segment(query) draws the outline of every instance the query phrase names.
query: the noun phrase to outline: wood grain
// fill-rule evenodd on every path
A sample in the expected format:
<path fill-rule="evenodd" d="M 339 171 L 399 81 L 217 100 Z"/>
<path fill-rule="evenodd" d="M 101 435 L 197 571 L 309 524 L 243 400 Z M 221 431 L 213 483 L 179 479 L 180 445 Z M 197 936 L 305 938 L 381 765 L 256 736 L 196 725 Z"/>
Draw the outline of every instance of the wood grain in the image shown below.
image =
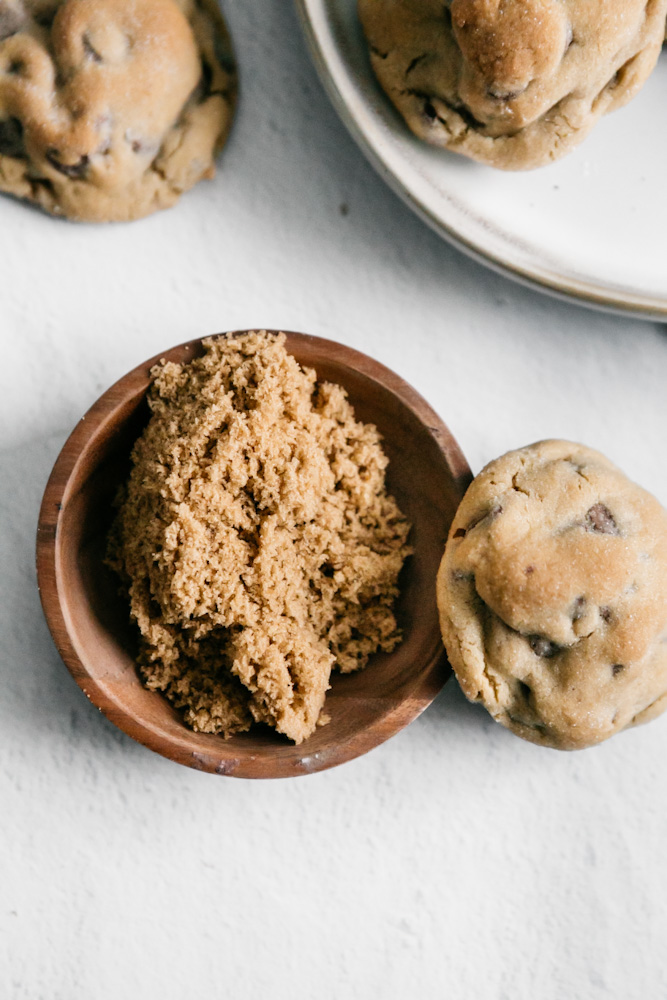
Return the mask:
<path fill-rule="evenodd" d="M 327 769 L 365 753 L 402 729 L 429 705 L 450 675 L 439 633 L 435 594 L 436 574 L 451 521 L 472 474 L 454 438 L 425 400 L 396 374 L 360 352 L 331 341 L 296 333 L 287 333 L 287 348 L 302 364 L 315 368 L 318 378 L 344 385 L 359 419 L 378 425 L 389 460 L 388 487 L 413 525 L 410 541 L 416 550 L 403 569 L 397 612 L 405 639 L 393 653 L 375 655 L 365 671 L 347 676 L 334 675 L 325 708 L 332 720 L 298 747 L 264 726 L 229 739 L 190 731 L 164 697 L 141 686 L 135 665 L 137 635 L 113 575 L 102 562 L 116 488 L 129 473 L 129 452 L 149 417 L 146 400 L 150 368 L 162 358 L 183 363 L 202 353 L 201 339 L 175 347 L 135 368 L 104 393 L 76 426 L 55 463 L 43 497 L 37 533 L 37 571 L 43 609 L 55 643 L 67 667 L 86 695 L 117 727 L 151 749 L 175 761 L 205 771 L 248 778 L 285 777 Z"/>

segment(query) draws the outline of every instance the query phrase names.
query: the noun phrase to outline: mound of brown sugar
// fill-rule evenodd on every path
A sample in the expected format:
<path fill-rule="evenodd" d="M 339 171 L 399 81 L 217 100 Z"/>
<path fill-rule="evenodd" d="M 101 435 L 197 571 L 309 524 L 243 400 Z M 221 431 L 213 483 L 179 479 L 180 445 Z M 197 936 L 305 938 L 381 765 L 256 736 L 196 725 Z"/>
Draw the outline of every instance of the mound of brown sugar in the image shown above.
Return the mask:
<path fill-rule="evenodd" d="M 185 365 L 164 363 L 155 367 L 148 398 L 152 417 L 132 452 L 133 470 L 118 499 L 118 510 L 109 541 L 109 562 L 122 577 L 141 636 L 140 672 L 147 687 L 164 692 L 194 730 L 229 735 L 249 728 L 253 720 L 269 724 L 298 743 L 311 734 L 319 722 L 333 666 L 345 673 L 362 668 L 376 650 L 391 651 L 401 639 L 392 608 L 400 569 L 410 550 L 406 543 L 409 525 L 385 487 L 386 460 L 376 427 L 356 421 L 345 391 L 338 385 L 317 382 L 314 370 L 304 369 L 286 352 L 284 336 L 257 332 L 236 336 L 205 340 L 205 355 Z"/>

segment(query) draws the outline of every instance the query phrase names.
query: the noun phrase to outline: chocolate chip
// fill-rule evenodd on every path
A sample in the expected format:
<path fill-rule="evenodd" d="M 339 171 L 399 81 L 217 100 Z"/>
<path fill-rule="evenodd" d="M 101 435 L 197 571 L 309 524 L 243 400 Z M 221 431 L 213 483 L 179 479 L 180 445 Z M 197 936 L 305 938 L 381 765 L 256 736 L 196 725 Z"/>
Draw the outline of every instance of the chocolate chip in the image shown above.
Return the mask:
<path fill-rule="evenodd" d="M 533 574 L 536 568 L 532 565 L 530 565 L 526 567 L 524 571 L 527 576 Z"/>
<path fill-rule="evenodd" d="M 464 528 L 459 528 L 453 533 L 453 538 L 461 538 L 466 536 L 467 532 L 468 531 Z"/>
<path fill-rule="evenodd" d="M 448 102 L 441 96 L 438 97 L 439 102 L 454 112 L 471 128 L 478 130 L 487 128 L 485 124 L 474 117 L 470 111 L 463 104 Z M 425 117 L 428 121 L 433 122 L 440 120 L 431 96 L 421 93 L 417 90 L 408 90 L 404 92 L 422 101 L 422 110 Z"/>
<path fill-rule="evenodd" d="M 487 95 L 494 100 L 508 102 L 515 99 L 523 93 L 524 93 L 527 88 L 511 91 L 503 91 L 492 87 L 487 90 Z"/>
<path fill-rule="evenodd" d="M 572 614 L 572 618 L 573 622 L 580 620 L 583 616 L 586 603 L 585 597 L 579 596 L 575 601 Z"/>
<path fill-rule="evenodd" d="M 435 108 L 431 101 L 427 99 L 424 103 L 423 108 L 423 112 L 425 116 L 429 121 L 433 121 L 437 120 L 437 113 Z"/>
<path fill-rule="evenodd" d="M 600 617 L 607 623 L 609 623 L 613 617 L 611 609 L 607 607 L 602 607 L 599 609 Z"/>
<path fill-rule="evenodd" d="M 126 130 L 124 137 L 125 141 L 129 144 L 133 153 L 140 155 L 154 156 L 157 152 L 159 147 L 157 143 L 142 136 L 138 136 L 130 130 Z"/>
<path fill-rule="evenodd" d="M 22 123 L 16 118 L 8 118 L 10 119 L 0 120 L 0 154 L 12 157 L 20 157 L 24 155 L 23 131 Z"/>
<path fill-rule="evenodd" d="M 26 18 L 22 10 L 16 8 L 8 5 L 0 0 L 0 41 L 1 41 L 17 33 L 21 28 L 25 22 Z"/>
<path fill-rule="evenodd" d="M 58 150 L 49 150 L 46 154 L 46 158 L 53 167 L 61 173 L 71 179 L 80 179 L 84 177 L 87 171 L 90 161 L 87 155 L 82 156 L 78 162 L 73 164 L 64 164 L 57 159 L 58 154 Z"/>
<path fill-rule="evenodd" d="M 496 503 L 488 510 L 481 512 L 468 524 L 467 529 L 457 529 L 462 532 L 463 530 L 464 534 L 472 530 L 487 519 L 493 521 L 504 511 L 500 504 Z"/>
<path fill-rule="evenodd" d="M 39 200 L 39 192 L 46 192 L 51 199 L 55 198 L 55 189 L 53 183 L 46 178 L 40 177 L 27 177 L 31 188 L 31 195 L 34 200 Z"/>
<path fill-rule="evenodd" d="M 95 62 L 100 63 L 103 61 L 101 55 L 93 46 L 88 34 L 84 33 L 82 37 L 82 44 L 84 52 L 88 58 Z"/>
<path fill-rule="evenodd" d="M 518 689 L 521 696 L 527 701 L 529 701 L 532 693 L 531 687 L 523 681 L 518 681 Z"/>
<path fill-rule="evenodd" d="M 611 511 L 602 503 L 597 503 L 590 508 L 586 515 L 586 530 L 593 532 L 619 536 L 620 532 Z"/>
<path fill-rule="evenodd" d="M 617 675 L 625 669 L 623 664 L 616 664 L 612 666 L 612 672 L 615 677 Z"/>
<path fill-rule="evenodd" d="M 422 61 L 426 58 L 426 54 L 422 54 L 412 59 L 406 70 L 406 76 Z"/>
<path fill-rule="evenodd" d="M 455 111 L 468 127 L 474 130 L 482 130 L 486 128 L 486 124 L 475 117 L 468 108 L 461 104 L 451 104 L 450 107 Z"/>
<path fill-rule="evenodd" d="M 544 658 L 551 658 L 557 655 L 559 651 L 559 646 L 555 643 L 539 635 L 534 635 L 529 637 L 529 643 L 532 650 L 537 656 Z"/>

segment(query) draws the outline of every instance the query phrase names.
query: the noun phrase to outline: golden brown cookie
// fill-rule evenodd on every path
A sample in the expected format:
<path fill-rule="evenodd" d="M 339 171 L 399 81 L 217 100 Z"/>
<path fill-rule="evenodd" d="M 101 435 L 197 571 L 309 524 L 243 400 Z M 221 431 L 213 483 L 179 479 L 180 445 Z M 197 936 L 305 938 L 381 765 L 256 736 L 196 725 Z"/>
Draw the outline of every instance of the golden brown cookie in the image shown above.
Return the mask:
<path fill-rule="evenodd" d="M 436 585 L 443 638 L 451 664 L 468 699 L 481 702 L 496 720 L 529 741 L 561 749 L 578 749 L 601 742 L 626 727 L 652 719 L 667 708 L 667 513 L 654 497 L 630 481 L 602 455 L 583 446 L 562 441 L 542 441 L 494 460 L 477 476 L 464 497 L 451 528 Z"/>
<path fill-rule="evenodd" d="M 0 0 L 0 190 L 36 203 L 49 212 L 82 221 L 132 220 L 169 206 L 202 178 L 214 176 L 214 157 L 223 144 L 231 124 L 236 94 L 235 72 L 229 37 L 214 0 Z"/>
<path fill-rule="evenodd" d="M 626 103 L 640 88 L 655 65 L 665 33 L 666 0 L 476 0 L 359 0 L 360 17 L 368 40 L 373 68 L 383 88 L 417 137 L 494 166 L 512 170 L 536 167 L 557 159 L 583 139 L 601 115 Z"/>

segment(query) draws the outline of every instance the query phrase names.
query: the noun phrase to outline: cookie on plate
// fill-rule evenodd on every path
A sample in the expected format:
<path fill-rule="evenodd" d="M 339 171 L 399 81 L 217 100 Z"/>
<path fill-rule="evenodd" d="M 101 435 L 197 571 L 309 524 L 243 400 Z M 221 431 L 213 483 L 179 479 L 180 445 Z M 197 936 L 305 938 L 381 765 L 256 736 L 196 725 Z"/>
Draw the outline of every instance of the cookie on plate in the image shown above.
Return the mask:
<path fill-rule="evenodd" d="M 215 0 L 0 0 L 0 190 L 38 204 L 46 211 L 80 221 L 132 220 L 174 204 L 182 193 L 214 172 L 214 157 L 223 144 L 231 124 L 236 94 L 236 77 L 230 41 Z"/>
<path fill-rule="evenodd" d="M 514 170 L 537 167 L 557 159 L 583 139 L 601 115 L 626 103 L 640 88 L 655 65 L 665 33 L 666 0 L 478 0 L 359 0 L 359 13 L 369 45 L 372 65 L 382 86 L 413 132 L 422 139 L 499 168 Z"/>
<path fill-rule="evenodd" d="M 452 525 L 437 580 L 437 595 L 443 638 L 451 664 L 468 699 L 481 702 L 496 720 L 526 740 L 561 749 L 577 749 L 596 744 L 625 728 L 652 719 L 667 708 L 667 513 L 654 497 L 630 481 L 602 455 L 583 446 L 562 441 L 544 441 L 510 453 L 490 463 L 470 485 Z"/>

